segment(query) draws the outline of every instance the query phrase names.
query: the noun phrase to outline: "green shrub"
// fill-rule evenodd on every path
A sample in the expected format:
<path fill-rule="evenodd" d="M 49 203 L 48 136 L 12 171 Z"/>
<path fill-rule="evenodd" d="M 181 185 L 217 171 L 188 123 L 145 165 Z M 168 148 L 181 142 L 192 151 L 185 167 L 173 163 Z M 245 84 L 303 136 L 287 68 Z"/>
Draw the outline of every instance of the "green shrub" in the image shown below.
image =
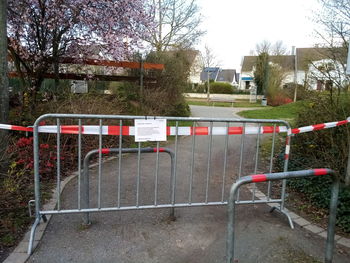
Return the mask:
<path fill-rule="evenodd" d="M 210 93 L 219 94 L 232 94 L 234 90 L 233 86 L 231 84 L 223 82 L 214 82 L 210 84 Z"/>
<path fill-rule="evenodd" d="M 305 86 L 298 84 L 297 85 L 297 100 L 305 100 L 313 97 L 315 93 L 317 96 L 317 93 L 318 92 L 307 89 Z M 283 91 L 285 95 L 291 99 L 294 99 L 295 87 L 296 87 L 294 83 L 287 83 L 283 85 Z"/>
<path fill-rule="evenodd" d="M 206 91 L 206 85 L 204 84 L 200 84 L 194 83 L 196 84 L 188 83 L 185 88 L 184 92 L 189 93 L 205 93 Z"/>
<path fill-rule="evenodd" d="M 291 155 L 289 170 L 295 170 L 315 168 L 330 168 L 335 170 L 341 179 L 342 185 L 340 190 L 337 223 L 344 231 L 350 232 L 350 188 L 344 185 L 348 154 L 348 147 L 350 136 L 350 126 L 343 125 L 335 128 L 328 129 L 306 133 L 295 135 L 292 140 Z M 349 95 L 343 93 L 338 95 L 332 95 L 326 96 L 322 94 L 316 94 L 305 104 L 305 108 L 299 114 L 296 120 L 296 126 L 299 127 L 328 122 L 344 120 L 350 115 L 350 99 Z M 316 177 L 290 181 L 290 187 L 300 192 L 305 194 L 314 205 L 321 208 L 328 208 L 329 204 L 331 179 L 324 177 Z M 280 160 L 282 163 L 282 155 Z"/>
<path fill-rule="evenodd" d="M 160 63 L 165 64 L 165 69 L 162 71 L 157 71 L 152 73 L 152 77 L 156 78 L 156 83 L 145 83 L 145 89 L 142 103 L 145 107 L 144 110 L 148 110 L 147 114 L 167 115 L 176 116 L 188 116 L 189 114 L 188 107 L 184 99 L 183 94 L 188 84 L 187 82 L 190 72 L 190 63 L 187 55 L 186 50 L 175 50 L 171 52 L 155 52 L 148 55 L 147 62 Z M 149 74 L 152 72 L 148 72 L 145 74 Z"/>

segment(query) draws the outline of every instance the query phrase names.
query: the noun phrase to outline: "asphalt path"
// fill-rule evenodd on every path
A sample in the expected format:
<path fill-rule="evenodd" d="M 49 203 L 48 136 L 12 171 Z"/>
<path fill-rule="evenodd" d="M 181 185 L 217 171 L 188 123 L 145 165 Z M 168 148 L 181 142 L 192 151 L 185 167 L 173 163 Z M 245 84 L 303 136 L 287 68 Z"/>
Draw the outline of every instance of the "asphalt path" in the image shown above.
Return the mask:
<path fill-rule="evenodd" d="M 82 216 L 78 214 L 70 214 L 53 216 L 41 241 L 28 262 L 202 262 L 225 262 L 226 243 L 227 212 L 225 206 L 215 207 L 203 207 L 179 208 L 175 210 L 176 220 L 169 219 L 169 209 L 157 209 L 95 213 L 91 215 L 92 223 L 89 227 L 81 226 Z M 237 207 L 236 248 L 236 256 L 240 262 L 317 262 L 312 260 L 322 260 L 325 240 L 298 227 L 292 231 L 285 218 L 277 213 L 269 213 L 269 207 L 265 205 L 246 205 Z M 196 136 L 193 180 L 192 201 L 197 202 L 205 200 L 209 140 L 209 136 Z M 192 136 L 179 138 L 178 149 L 176 195 L 176 202 L 186 202 L 189 198 L 189 183 L 192 153 Z M 220 201 L 223 175 L 225 136 L 213 136 L 212 157 L 210 161 L 210 175 L 208 201 Z M 121 205 L 133 205 L 136 199 L 137 156 L 131 154 L 123 156 L 122 166 Z M 155 154 L 142 154 L 141 163 L 140 196 L 140 204 L 153 204 L 154 200 Z M 103 207 L 115 206 L 117 200 L 117 184 L 118 158 L 104 163 L 101 185 Z M 225 196 L 237 175 L 239 160 L 239 152 L 240 136 L 230 136 L 228 153 L 227 172 L 225 179 Z M 166 154 L 161 154 L 159 162 L 158 203 L 169 203 L 170 160 Z M 191 106 L 192 115 L 197 117 L 238 118 L 235 113 L 242 109 L 223 107 Z M 243 174 L 252 173 L 255 149 L 255 137 L 246 136 L 243 167 Z M 73 180 L 66 187 L 62 196 L 62 207 L 67 209 L 77 207 L 77 181 Z M 91 172 L 90 191 L 91 205 L 96 205 L 97 187 L 97 168 L 92 168 Z M 349 262 L 348 254 L 337 254 L 335 262 Z M 245 189 L 241 192 L 242 198 L 251 198 L 251 193 Z M 174 140 L 166 146 L 175 149 Z"/>

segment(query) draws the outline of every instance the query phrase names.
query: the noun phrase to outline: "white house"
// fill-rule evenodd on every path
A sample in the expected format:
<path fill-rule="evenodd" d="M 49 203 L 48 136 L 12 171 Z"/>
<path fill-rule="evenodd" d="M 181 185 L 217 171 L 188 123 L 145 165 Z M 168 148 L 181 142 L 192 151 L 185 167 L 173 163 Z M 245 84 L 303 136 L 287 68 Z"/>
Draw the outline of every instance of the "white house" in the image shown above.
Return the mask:
<path fill-rule="evenodd" d="M 203 68 L 204 63 L 202 57 L 201 52 L 197 50 L 189 50 L 188 53 L 188 58 L 190 63 L 191 63 L 189 79 L 189 82 L 194 84 L 198 84 L 201 82 L 200 77 L 201 72 Z"/>
<path fill-rule="evenodd" d="M 284 72 L 284 79 L 282 82 L 282 86 L 288 83 L 294 83 L 294 79 L 300 85 L 306 85 L 313 90 L 326 90 L 330 88 L 334 85 L 333 81 L 335 80 L 342 84 L 346 79 L 344 67 L 346 57 L 344 57 L 344 61 L 338 61 L 329 58 L 333 57 L 329 48 L 297 48 L 295 54 L 293 55 L 270 56 L 270 63 L 277 64 L 281 67 Z M 242 62 L 240 83 L 239 84 L 239 88 L 243 90 L 248 89 L 254 80 L 254 73 L 257 56 L 245 56 Z M 344 72 L 344 74 L 339 74 L 339 72 Z"/>
<path fill-rule="evenodd" d="M 239 89 L 244 90 L 248 90 L 254 81 L 254 77 L 255 65 L 257 61 L 258 56 L 244 56 L 242 63 L 240 81 L 239 85 Z M 283 56 L 270 56 L 270 64 L 274 64 L 280 66 L 284 73 L 285 77 L 281 85 L 288 83 L 293 82 L 294 74 L 294 65 L 295 61 L 293 55 L 285 55 Z"/>

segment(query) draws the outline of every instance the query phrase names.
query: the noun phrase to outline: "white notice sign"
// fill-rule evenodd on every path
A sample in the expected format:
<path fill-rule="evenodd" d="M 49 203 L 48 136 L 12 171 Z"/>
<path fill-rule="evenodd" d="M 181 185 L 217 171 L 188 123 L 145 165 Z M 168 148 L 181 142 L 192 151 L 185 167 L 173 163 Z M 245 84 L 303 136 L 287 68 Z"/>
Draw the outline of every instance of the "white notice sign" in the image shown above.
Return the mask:
<path fill-rule="evenodd" d="M 156 141 L 166 141 L 167 138 L 166 133 L 166 119 L 136 119 L 135 122 L 135 142 Z"/>

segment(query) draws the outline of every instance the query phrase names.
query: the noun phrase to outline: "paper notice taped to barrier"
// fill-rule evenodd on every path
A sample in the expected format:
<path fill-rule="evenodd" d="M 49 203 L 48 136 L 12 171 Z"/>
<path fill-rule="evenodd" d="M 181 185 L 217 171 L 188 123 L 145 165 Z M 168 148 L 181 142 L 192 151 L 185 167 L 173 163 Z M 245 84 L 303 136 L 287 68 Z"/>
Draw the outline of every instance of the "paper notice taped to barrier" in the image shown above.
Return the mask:
<path fill-rule="evenodd" d="M 167 140 L 166 127 L 166 119 L 136 119 L 135 122 L 135 142 L 156 141 L 165 141 Z"/>

